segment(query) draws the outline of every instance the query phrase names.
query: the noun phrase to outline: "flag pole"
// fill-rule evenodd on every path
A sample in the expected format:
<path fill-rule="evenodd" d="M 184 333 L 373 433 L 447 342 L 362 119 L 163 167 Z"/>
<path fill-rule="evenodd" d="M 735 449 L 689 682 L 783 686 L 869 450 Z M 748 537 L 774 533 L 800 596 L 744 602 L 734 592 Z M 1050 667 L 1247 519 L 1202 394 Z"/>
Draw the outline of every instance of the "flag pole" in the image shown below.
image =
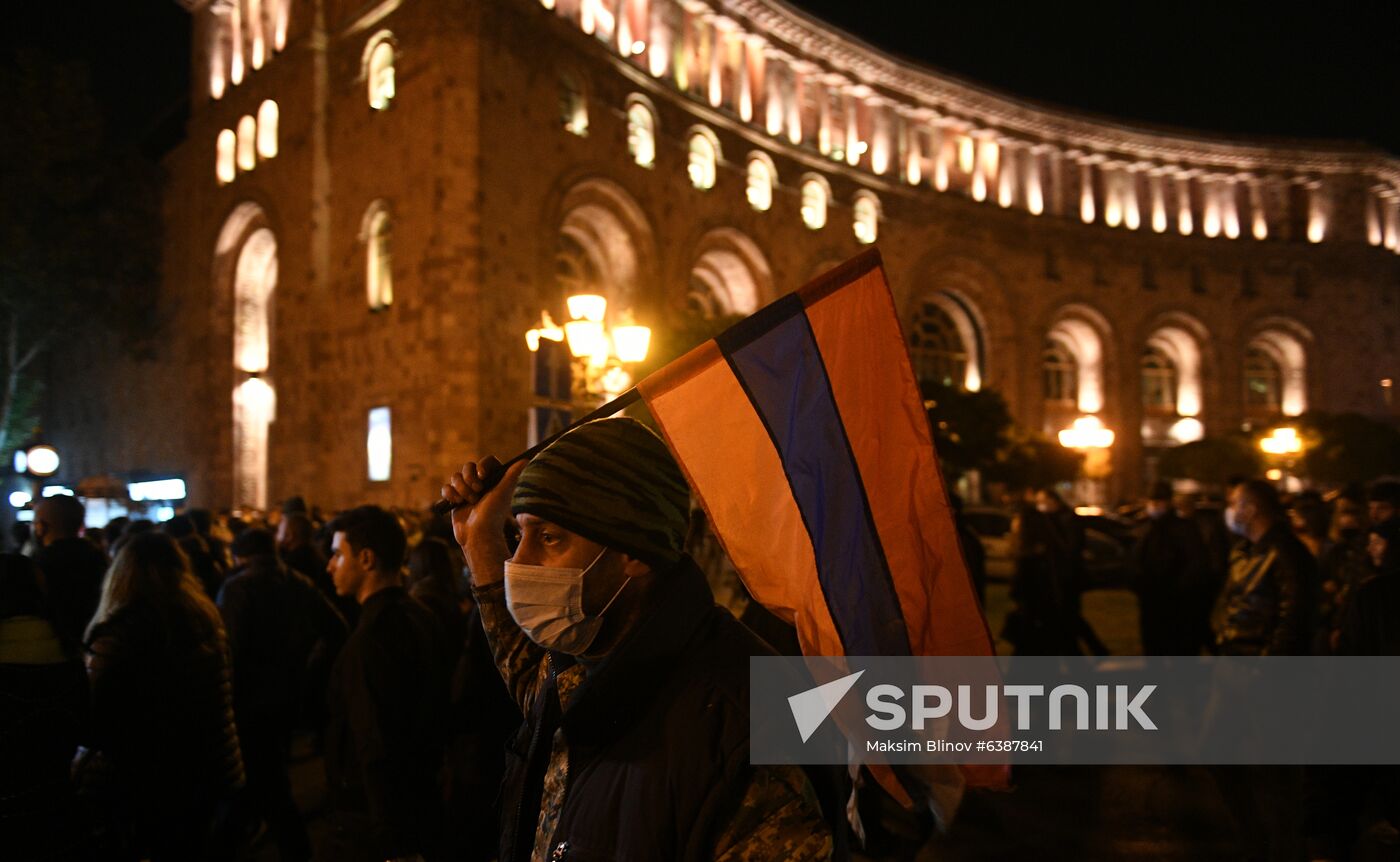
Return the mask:
<path fill-rule="evenodd" d="M 545 448 L 571 430 L 594 420 L 610 417 L 638 401 L 641 395 L 635 387 L 631 387 L 616 398 L 604 404 L 553 435 L 509 459 L 482 479 L 483 488 L 481 493 L 489 492 L 500 480 L 509 468 L 518 462 L 531 460 Z M 462 504 L 453 505 L 443 498 L 433 504 L 432 513 L 438 516 L 446 516 Z"/>

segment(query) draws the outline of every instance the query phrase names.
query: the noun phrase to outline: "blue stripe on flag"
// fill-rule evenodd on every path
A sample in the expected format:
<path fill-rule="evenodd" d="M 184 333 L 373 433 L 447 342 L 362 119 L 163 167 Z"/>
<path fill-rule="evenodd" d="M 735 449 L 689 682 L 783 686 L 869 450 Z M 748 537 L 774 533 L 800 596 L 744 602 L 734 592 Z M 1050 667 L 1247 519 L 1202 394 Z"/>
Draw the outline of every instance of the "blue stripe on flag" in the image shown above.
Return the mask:
<path fill-rule="evenodd" d="M 716 340 L 765 425 L 778 452 L 812 543 L 820 584 L 847 655 L 908 655 L 911 651 L 906 626 L 849 441 L 834 400 L 825 366 L 805 314 L 788 306 L 798 298 L 790 294 L 767 308 L 768 332 L 752 326 L 732 337 L 728 331 Z"/>

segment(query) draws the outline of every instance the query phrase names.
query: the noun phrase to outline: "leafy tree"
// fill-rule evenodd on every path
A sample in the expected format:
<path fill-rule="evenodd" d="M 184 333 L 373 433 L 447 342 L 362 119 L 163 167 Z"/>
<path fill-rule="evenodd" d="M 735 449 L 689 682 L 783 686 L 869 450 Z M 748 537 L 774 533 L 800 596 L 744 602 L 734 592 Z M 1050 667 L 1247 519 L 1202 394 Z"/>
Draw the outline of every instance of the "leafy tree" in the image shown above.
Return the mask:
<path fill-rule="evenodd" d="M 95 323 L 116 328 L 130 348 L 149 347 L 160 238 L 158 169 L 131 146 L 112 140 L 92 95 L 91 80 L 84 65 L 57 61 L 34 51 L 22 50 L 0 61 L 0 82 L 8 98 L 5 123 L 0 123 L 0 198 L 10 210 L 0 222 L 0 453 L 8 453 L 33 425 L 40 388 L 36 373 L 42 357 L 60 338 L 73 338 L 80 327 Z"/>
<path fill-rule="evenodd" d="M 972 470 L 984 470 L 996 462 L 1009 443 L 1013 422 L 1004 398 L 994 390 L 985 389 L 974 392 L 934 382 L 923 382 L 920 387 L 936 447 L 944 472 L 953 480 Z"/>
<path fill-rule="evenodd" d="M 1158 465 L 1159 473 L 1165 478 L 1188 479 L 1207 484 L 1223 485 L 1230 476 L 1260 476 L 1265 470 L 1259 449 L 1253 439 L 1241 433 L 1227 436 L 1213 436 L 1167 449 L 1162 453 Z"/>
<path fill-rule="evenodd" d="M 1295 470 L 1313 481 L 1325 484 L 1343 484 L 1368 481 L 1381 476 L 1400 474 L 1400 430 L 1357 413 L 1330 414 L 1314 410 L 1298 418 L 1297 425 L 1306 447 Z"/>
<path fill-rule="evenodd" d="M 1001 482 L 1012 488 L 1037 488 L 1073 481 L 1079 474 L 1084 456 L 1040 434 L 1015 429 L 1006 446 L 998 454 L 996 461 L 985 468 L 986 477 L 992 481 Z"/>

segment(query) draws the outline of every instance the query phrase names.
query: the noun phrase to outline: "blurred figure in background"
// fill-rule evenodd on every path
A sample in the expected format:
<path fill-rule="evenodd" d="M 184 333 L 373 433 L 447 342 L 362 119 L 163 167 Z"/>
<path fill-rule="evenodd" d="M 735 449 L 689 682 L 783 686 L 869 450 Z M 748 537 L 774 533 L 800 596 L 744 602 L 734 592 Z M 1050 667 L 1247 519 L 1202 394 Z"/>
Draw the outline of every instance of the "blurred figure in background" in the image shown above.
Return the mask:
<path fill-rule="evenodd" d="M 192 573 L 186 556 L 169 536 L 150 531 L 130 538 L 116 557 L 104 583 L 100 605 L 88 632 L 88 671 L 92 689 L 93 723 L 90 748 L 79 767 L 93 810 L 107 821 L 103 849 L 112 849 L 129 839 L 130 858 L 156 861 L 200 859 L 208 846 L 216 815 L 243 783 L 243 763 L 233 716 L 230 663 L 223 624 L 218 611 Z"/>
<path fill-rule="evenodd" d="M 959 494 L 950 494 L 949 498 L 959 543 L 971 581 L 981 604 L 985 608 L 987 582 L 986 551 L 981 539 L 968 523 L 964 515 L 964 501 Z"/>
<path fill-rule="evenodd" d="M 1322 496 L 1317 491 L 1305 491 L 1298 494 L 1293 500 L 1289 508 L 1290 525 L 1300 540 L 1316 560 L 1320 561 L 1331 547 L 1329 513 Z"/>
<path fill-rule="evenodd" d="M 1172 489 L 1167 482 L 1158 482 L 1153 487 L 1144 507 L 1146 523 L 1134 552 L 1136 588 L 1139 600 L 1141 642 L 1144 655 L 1168 655 L 1195 656 L 1206 645 L 1209 635 L 1209 566 L 1205 544 L 1194 524 L 1178 516 L 1172 506 Z"/>
<path fill-rule="evenodd" d="M 310 841 L 300 812 L 293 798 L 288 770 L 291 741 L 314 674 L 312 664 L 328 665 L 346 638 L 346 623 L 324 595 L 304 576 L 283 566 L 277 558 L 274 537 L 264 529 L 249 529 L 240 534 L 231 545 L 236 567 L 219 592 L 218 603 L 227 629 L 234 674 L 234 707 L 247 773 L 247 814 L 267 821 L 283 860 L 307 860 L 311 854 Z"/>
<path fill-rule="evenodd" d="M 1374 572 L 1368 550 L 1369 522 L 1365 497 L 1358 492 L 1341 494 L 1335 501 L 1330 535 L 1331 545 L 1319 560 L 1318 618 L 1313 647 L 1314 654 L 1324 655 L 1331 653 L 1355 589 Z"/>
<path fill-rule="evenodd" d="M 4 854 L 11 858 L 77 858 L 81 843 L 72 815 L 73 797 L 69 771 L 75 750 L 88 728 L 88 692 L 86 675 L 78 655 L 66 648 L 50 615 L 42 589 L 40 572 L 34 561 L 16 554 L 0 554 L 0 831 L 5 835 Z"/>
<path fill-rule="evenodd" d="M 1047 514 L 1024 505 L 1013 519 L 1012 532 L 1016 559 L 1010 594 L 1015 606 L 1007 616 L 1002 637 L 1013 645 L 1016 655 L 1064 656 L 1081 654 L 1075 629 L 1076 605 L 1071 596 L 1074 567 L 1063 547 Z"/>
<path fill-rule="evenodd" d="M 43 572 L 49 604 L 60 634 L 68 648 L 76 653 L 80 647 L 84 633 L 97 608 L 107 561 L 101 550 L 79 537 L 84 527 L 85 506 L 73 496 L 58 495 L 44 498 L 34 508 L 33 536 L 39 547 L 35 559 Z"/>

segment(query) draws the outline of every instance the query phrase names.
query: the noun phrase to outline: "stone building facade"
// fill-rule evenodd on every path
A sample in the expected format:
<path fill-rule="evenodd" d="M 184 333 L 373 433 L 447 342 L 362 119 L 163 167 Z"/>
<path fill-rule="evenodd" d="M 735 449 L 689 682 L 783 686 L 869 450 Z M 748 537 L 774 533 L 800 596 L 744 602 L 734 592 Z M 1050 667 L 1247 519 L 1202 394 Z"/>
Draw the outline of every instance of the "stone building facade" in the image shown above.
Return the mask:
<path fill-rule="evenodd" d="M 262 506 L 298 492 L 332 509 L 362 501 L 418 506 L 434 499 L 440 478 L 473 453 L 514 454 L 526 445 L 533 377 L 523 335 L 547 308 L 562 320 L 564 294 L 590 287 L 646 324 L 688 307 L 710 313 L 747 313 L 873 242 L 881 250 L 920 374 L 970 388 L 995 387 L 1022 424 L 1052 434 L 1087 415 L 1116 432 L 1113 494 L 1137 492 L 1153 448 L 1316 409 L 1395 416 L 1386 382 L 1400 375 L 1400 159 L 1357 146 L 1229 140 L 1056 113 L 901 63 L 774 0 L 184 0 L 194 18 L 193 103 L 186 141 L 169 157 L 163 297 L 167 348 L 154 363 L 113 362 L 68 384 L 52 430 L 77 474 L 135 471 L 184 476 L 195 504 Z M 368 415 L 387 406 L 392 457 L 387 478 L 371 478 Z"/>

